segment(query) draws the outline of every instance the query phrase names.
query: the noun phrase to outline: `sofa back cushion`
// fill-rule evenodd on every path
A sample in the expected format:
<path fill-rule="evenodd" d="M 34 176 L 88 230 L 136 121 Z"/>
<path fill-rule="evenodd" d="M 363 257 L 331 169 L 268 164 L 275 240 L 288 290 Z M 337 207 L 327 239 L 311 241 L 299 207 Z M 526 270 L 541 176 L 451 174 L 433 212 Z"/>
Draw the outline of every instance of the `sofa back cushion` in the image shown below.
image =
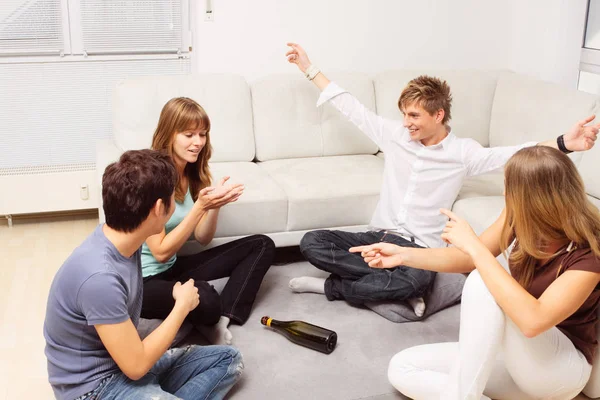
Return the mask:
<path fill-rule="evenodd" d="M 153 134 L 156 128 L 161 110 L 167 101 L 175 97 L 188 97 L 198 102 L 206 111 L 211 121 L 211 141 L 213 148 L 212 161 L 253 161 L 255 148 L 252 121 L 252 111 L 249 86 L 241 76 L 228 74 L 203 74 L 199 75 L 175 76 L 153 76 L 126 80 L 118 83 L 113 93 L 113 132 L 116 144 L 123 150 L 150 148 Z"/>
<path fill-rule="evenodd" d="M 316 87 L 299 73 L 294 74 L 271 75 L 255 82 L 251 86 L 256 147 L 256 158 L 260 161 L 294 158 L 365 154 L 376 154 L 378 147 L 328 103 L 317 108 L 316 103 L 320 93 Z M 354 95 L 369 109 L 375 110 L 375 98 L 372 81 L 367 75 L 355 73 L 327 73 L 329 78 Z"/>
<path fill-rule="evenodd" d="M 523 75 L 508 72 L 502 74 L 499 78 L 494 101 L 490 131 L 490 142 L 492 146 L 516 145 L 528 141 L 543 141 L 556 138 L 559 134 L 567 132 L 573 124 L 593 114 L 597 116 L 595 122 L 600 124 L 600 98 L 594 95 L 564 87 Z M 578 166 L 584 180 L 588 193 L 596 197 L 600 197 L 600 178 L 597 171 L 598 160 L 600 156 L 600 150 L 596 147 L 589 152 L 583 153 L 574 153 L 570 156 Z"/>
<path fill-rule="evenodd" d="M 402 91 L 411 80 L 421 75 L 427 75 L 437 77 L 446 80 L 450 87 L 453 98 L 450 125 L 454 134 L 460 137 L 469 137 L 474 139 L 484 146 L 489 146 L 489 129 L 493 98 L 499 71 L 455 70 L 395 70 L 381 73 L 376 76 L 374 80 L 377 109 L 378 114 L 386 118 L 402 120 L 403 116 L 398 107 L 398 101 Z"/>
<path fill-rule="evenodd" d="M 554 138 L 565 132 L 576 122 L 593 113 L 597 105 L 597 97 L 589 94 L 523 75 L 505 71 L 499 78 L 494 99 L 490 129 L 490 145 L 495 146 L 517 145 L 527 141 L 543 141 Z"/>
<path fill-rule="evenodd" d="M 583 179 L 587 193 L 596 199 L 600 199 L 600 172 L 599 168 L 600 164 L 600 141 L 597 141 L 594 148 L 584 153 L 578 167 L 580 173 Z M 595 113 L 597 119 L 600 124 L 600 111 L 598 108 Z M 600 201 L 593 201 L 597 206 Z"/>

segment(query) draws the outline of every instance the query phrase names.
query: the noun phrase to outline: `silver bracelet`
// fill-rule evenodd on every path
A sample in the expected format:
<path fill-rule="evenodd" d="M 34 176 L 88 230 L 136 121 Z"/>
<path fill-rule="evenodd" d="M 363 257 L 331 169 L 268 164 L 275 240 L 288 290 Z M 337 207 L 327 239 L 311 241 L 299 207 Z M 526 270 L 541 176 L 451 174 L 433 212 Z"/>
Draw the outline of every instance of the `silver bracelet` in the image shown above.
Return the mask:
<path fill-rule="evenodd" d="M 320 69 L 314 65 L 311 64 L 306 70 L 305 75 L 308 80 L 312 81 L 320 71 Z"/>

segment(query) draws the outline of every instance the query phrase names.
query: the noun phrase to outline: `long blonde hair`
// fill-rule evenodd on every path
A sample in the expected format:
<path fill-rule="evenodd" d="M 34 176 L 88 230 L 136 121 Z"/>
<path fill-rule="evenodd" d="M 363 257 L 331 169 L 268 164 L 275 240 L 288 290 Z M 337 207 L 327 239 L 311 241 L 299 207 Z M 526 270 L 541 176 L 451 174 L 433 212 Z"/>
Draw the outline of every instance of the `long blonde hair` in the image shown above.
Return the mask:
<path fill-rule="evenodd" d="M 176 134 L 191 129 L 200 129 L 206 131 L 206 143 L 200 153 L 197 162 L 189 163 L 185 166 L 184 173 L 188 181 L 189 188 L 192 198 L 196 201 L 200 190 L 210 185 L 212 178 L 208 163 L 212 153 L 212 147 L 210 143 L 210 120 L 204 109 L 192 99 L 184 97 L 178 97 L 168 101 L 162 109 L 157 127 L 154 133 L 152 143 L 152 149 L 166 151 L 173 159 L 173 144 Z M 181 187 L 181 177 L 179 175 L 175 192 L 175 199 L 179 202 L 183 202 L 187 191 Z"/>
<path fill-rule="evenodd" d="M 555 256 L 545 251 L 543 246 L 554 240 L 568 239 L 578 247 L 589 247 L 600 259 L 600 212 L 587 198 L 583 181 L 572 161 L 559 150 L 544 146 L 536 146 L 521 149 L 507 162 L 505 169 L 506 206 L 506 217 L 501 236 L 501 248 L 506 249 L 515 238 L 518 244 L 510 254 L 509 259 L 514 276 L 524 288 L 529 288 L 536 268 L 541 260 Z"/>

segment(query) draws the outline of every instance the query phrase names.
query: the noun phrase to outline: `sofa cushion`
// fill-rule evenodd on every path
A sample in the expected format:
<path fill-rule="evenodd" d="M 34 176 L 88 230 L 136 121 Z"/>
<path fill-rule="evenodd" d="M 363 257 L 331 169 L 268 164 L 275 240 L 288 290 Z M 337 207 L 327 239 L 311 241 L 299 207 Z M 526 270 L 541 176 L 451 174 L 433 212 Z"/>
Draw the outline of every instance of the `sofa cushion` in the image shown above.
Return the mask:
<path fill-rule="evenodd" d="M 249 88 L 244 78 L 229 74 L 204 74 L 197 76 L 193 75 L 183 76 L 155 76 L 124 80 L 117 85 L 113 93 L 113 132 L 116 143 L 123 151 L 150 147 L 152 138 L 163 106 L 171 98 L 185 96 L 197 101 L 206 111 L 211 121 L 211 141 L 213 148 L 212 161 L 252 161 L 254 157 L 254 141 L 252 119 L 252 109 Z"/>
<path fill-rule="evenodd" d="M 598 100 L 596 96 L 526 76 L 509 72 L 505 72 L 500 75 L 495 93 L 490 128 L 490 146 L 500 146 L 515 145 L 530 141 L 543 141 L 555 138 L 560 134 L 565 132 L 576 122 L 598 111 Z M 571 158 L 578 163 L 582 153 L 572 153 Z"/>
<path fill-rule="evenodd" d="M 288 201 L 284 191 L 280 185 L 255 163 L 247 162 L 228 162 L 224 163 L 210 163 L 213 181 L 217 182 L 224 176 L 230 176 L 228 183 L 242 183 L 246 186 L 243 195 L 235 202 L 227 205 L 220 210 L 218 223 L 215 237 L 223 237 L 249 235 L 259 233 L 268 233 L 284 231 L 286 227 L 288 212 Z"/>
<path fill-rule="evenodd" d="M 486 196 L 484 197 L 471 197 L 458 200 L 454 203 L 452 210 L 459 216 L 463 218 L 471 225 L 475 232 L 479 235 L 485 231 L 492 223 L 496 221 L 505 205 L 504 196 Z"/>
<path fill-rule="evenodd" d="M 406 302 L 391 301 L 373 302 L 368 302 L 364 305 L 388 320 L 398 323 L 417 321 L 425 319 L 429 316 L 449 307 L 459 302 L 461 298 L 463 286 L 466 279 L 465 275 L 457 273 L 437 273 L 431 290 L 425 298 L 426 309 L 424 315 L 419 317 L 415 313 L 413 308 Z"/>
<path fill-rule="evenodd" d="M 400 70 L 396 71 L 388 71 L 377 75 L 374 79 L 377 109 L 377 113 L 384 117 L 394 119 L 402 119 L 403 117 L 397 105 L 401 92 L 410 80 L 424 74 L 441 78 L 447 81 L 450 86 L 453 97 L 451 126 L 453 133 L 460 137 L 469 137 L 474 139 L 484 146 L 489 146 L 489 129 L 493 98 L 499 71 L 481 71 L 473 70 L 455 71 L 433 70 Z"/>
<path fill-rule="evenodd" d="M 252 83 L 252 101 L 254 117 L 254 128 L 256 144 L 256 156 L 259 161 L 305 157 L 315 157 L 335 155 L 375 154 L 379 148 L 357 128 L 349 122 L 329 103 L 317 108 L 316 103 L 319 96 L 319 90 L 299 74 L 270 76 Z M 369 109 L 375 110 L 375 99 L 372 82 L 366 75 L 349 73 L 339 74 L 332 73 L 328 76 L 354 95 Z"/>
<path fill-rule="evenodd" d="M 382 158 L 372 155 L 357 155 L 353 156 L 322 157 L 268 161 L 258 164 L 284 189 L 289 201 L 287 231 L 310 229 L 328 228 L 368 224 L 377 204 L 382 178 L 384 162 Z"/>
<path fill-rule="evenodd" d="M 578 169 L 584 181 L 586 189 L 586 192 L 597 199 L 600 199 L 600 175 L 598 167 L 600 164 L 600 141 L 597 141 L 595 147 L 584 153 L 583 153 L 581 161 L 579 162 Z M 600 123 L 600 111 L 596 113 L 596 119 L 593 123 Z"/>

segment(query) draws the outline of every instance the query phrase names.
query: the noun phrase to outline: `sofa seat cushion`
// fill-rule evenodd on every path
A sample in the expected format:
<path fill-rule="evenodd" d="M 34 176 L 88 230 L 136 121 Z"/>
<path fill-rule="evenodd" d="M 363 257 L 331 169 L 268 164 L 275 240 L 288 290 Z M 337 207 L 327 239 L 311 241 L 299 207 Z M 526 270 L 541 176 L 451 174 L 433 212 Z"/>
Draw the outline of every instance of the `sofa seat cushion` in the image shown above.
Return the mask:
<path fill-rule="evenodd" d="M 479 235 L 485 231 L 499 216 L 505 206 L 504 196 L 487 196 L 483 197 L 471 197 L 459 200 L 454 203 L 452 210 L 459 216 L 465 219 L 471 225 L 475 232 Z"/>
<path fill-rule="evenodd" d="M 218 182 L 223 176 L 230 176 L 228 183 L 242 183 L 246 186 L 243 195 L 235 202 L 227 205 L 220 210 L 215 237 L 224 237 L 277 232 L 285 231 L 287 221 L 288 207 L 287 197 L 280 185 L 255 163 L 249 162 L 210 163 L 214 183 Z"/>
<path fill-rule="evenodd" d="M 382 177 L 384 162 L 382 158 L 372 155 L 356 155 L 354 156 L 341 156 L 306 158 L 267 161 L 259 164 L 260 168 L 267 172 L 286 193 L 288 200 L 288 231 L 361 225 L 368 225 L 378 200 Z"/>

